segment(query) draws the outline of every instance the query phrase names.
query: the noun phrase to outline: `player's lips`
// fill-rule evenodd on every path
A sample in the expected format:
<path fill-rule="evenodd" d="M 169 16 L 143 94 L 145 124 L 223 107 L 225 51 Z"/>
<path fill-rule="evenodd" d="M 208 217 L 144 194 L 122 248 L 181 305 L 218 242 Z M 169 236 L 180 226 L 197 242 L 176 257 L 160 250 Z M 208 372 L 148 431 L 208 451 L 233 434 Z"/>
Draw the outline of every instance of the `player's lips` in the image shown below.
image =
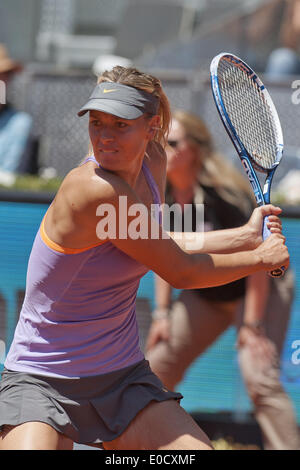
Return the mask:
<path fill-rule="evenodd" d="M 115 153 L 119 151 L 115 149 L 105 148 L 99 148 L 99 152 L 104 153 Z"/>

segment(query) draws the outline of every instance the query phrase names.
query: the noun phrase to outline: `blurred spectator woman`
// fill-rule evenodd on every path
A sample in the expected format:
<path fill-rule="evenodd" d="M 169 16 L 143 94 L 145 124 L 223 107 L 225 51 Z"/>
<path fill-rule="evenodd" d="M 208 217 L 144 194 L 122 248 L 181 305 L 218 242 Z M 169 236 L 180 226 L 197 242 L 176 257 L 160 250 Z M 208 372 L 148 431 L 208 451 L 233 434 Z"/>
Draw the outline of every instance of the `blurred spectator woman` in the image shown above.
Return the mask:
<path fill-rule="evenodd" d="M 279 360 L 288 324 L 293 296 L 293 282 L 291 270 L 283 278 L 274 280 L 262 271 L 224 286 L 182 291 L 177 300 L 172 302 L 172 287 L 162 279 L 156 276 L 156 307 L 146 346 L 148 359 L 152 369 L 160 378 L 166 387 L 172 390 L 182 380 L 187 369 L 195 359 L 214 343 L 227 328 L 236 324 L 238 329 L 237 347 L 240 367 L 248 392 L 253 404 L 255 416 L 261 428 L 265 449 L 297 449 L 299 445 L 297 426 L 292 405 L 280 382 Z M 204 229 L 210 231 L 240 226 L 247 221 L 255 203 L 248 182 L 244 177 L 221 156 L 214 151 L 211 135 L 200 118 L 178 109 L 173 116 L 167 151 L 167 181 L 166 202 L 170 205 L 177 203 L 183 208 L 186 204 L 183 218 L 190 216 L 187 211 L 192 211 L 193 230 L 201 230 L 196 224 L 197 204 L 204 204 Z M 171 227 L 171 231 L 178 229 Z"/>

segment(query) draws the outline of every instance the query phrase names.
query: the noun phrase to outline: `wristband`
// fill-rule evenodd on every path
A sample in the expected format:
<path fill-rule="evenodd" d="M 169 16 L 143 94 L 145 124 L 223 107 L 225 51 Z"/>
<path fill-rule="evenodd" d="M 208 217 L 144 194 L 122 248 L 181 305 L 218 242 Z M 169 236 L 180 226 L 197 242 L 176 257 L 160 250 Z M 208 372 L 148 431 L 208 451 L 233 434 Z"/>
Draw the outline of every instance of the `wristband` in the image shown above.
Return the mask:
<path fill-rule="evenodd" d="M 156 308 L 152 313 L 152 319 L 155 320 L 164 319 L 168 318 L 169 314 L 169 308 Z"/>
<path fill-rule="evenodd" d="M 264 332 L 264 329 L 262 321 L 256 320 L 258 321 L 248 322 L 243 322 L 242 324 L 242 328 L 243 326 L 253 330 L 257 332 Z"/>

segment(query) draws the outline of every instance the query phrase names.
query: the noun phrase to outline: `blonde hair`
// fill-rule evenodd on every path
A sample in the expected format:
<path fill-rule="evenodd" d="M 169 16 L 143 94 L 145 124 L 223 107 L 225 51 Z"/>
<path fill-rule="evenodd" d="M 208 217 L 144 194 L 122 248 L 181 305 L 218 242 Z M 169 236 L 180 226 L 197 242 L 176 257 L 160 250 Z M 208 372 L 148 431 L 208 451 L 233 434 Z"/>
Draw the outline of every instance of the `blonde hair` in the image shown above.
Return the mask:
<path fill-rule="evenodd" d="M 186 135 L 198 150 L 199 167 L 201 163 L 201 170 L 198 174 L 198 180 L 200 184 L 213 187 L 221 197 L 230 203 L 240 207 L 243 202 L 244 210 L 249 210 L 249 205 L 245 201 L 245 197 L 241 199 L 241 195 L 248 196 L 247 199 L 252 200 L 255 205 L 255 199 L 249 183 L 245 177 L 224 157 L 219 153 L 215 151 L 211 134 L 203 121 L 197 116 L 183 110 L 175 109 L 171 116 L 181 124 L 185 131 Z"/>
<path fill-rule="evenodd" d="M 149 74 L 144 73 L 135 68 L 131 67 L 126 68 L 121 66 L 116 66 L 110 71 L 105 71 L 98 79 L 98 84 L 105 82 L 114 82 L 140 89 L 154 95 L 159 98 L 159 105 L 158 114 L 160 117 L 160 123 L 155 136 L 154 140 L 160 143 L 164 147 L 166 147 L 171 119 L 171 113 L 168 99 L 162 87 L 161 81 L 157 78 Z"/>

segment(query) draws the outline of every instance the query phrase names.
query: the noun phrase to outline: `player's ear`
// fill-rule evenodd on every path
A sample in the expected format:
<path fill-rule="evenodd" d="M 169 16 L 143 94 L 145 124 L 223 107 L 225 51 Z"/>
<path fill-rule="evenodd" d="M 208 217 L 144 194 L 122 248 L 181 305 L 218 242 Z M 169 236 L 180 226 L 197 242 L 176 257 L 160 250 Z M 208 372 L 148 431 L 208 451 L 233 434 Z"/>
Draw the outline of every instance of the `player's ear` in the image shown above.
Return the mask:
<path fill-rule="evenodd" d="M 159 115 L 155 115 L 149 120 L 148 125 L 148 132 L 149 140 L 153 140 L 157 132 L 160 128 L 160 117 Z"/>

